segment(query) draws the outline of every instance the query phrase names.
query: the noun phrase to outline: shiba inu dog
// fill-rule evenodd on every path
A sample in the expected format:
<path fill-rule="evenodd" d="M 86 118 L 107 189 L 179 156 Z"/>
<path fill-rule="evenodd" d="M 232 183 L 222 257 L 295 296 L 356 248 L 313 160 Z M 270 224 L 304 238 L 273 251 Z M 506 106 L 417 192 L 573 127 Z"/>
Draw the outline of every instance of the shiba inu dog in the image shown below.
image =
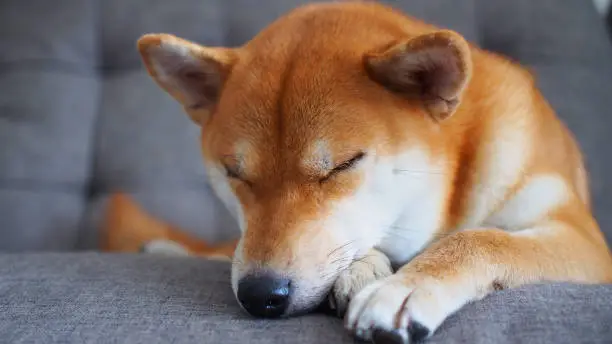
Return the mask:
<path fill-rule="evenodd" d="M 543 281 L 612 282 L 612 258 L 603 236 L 591 212 L 587 176 L 578 144 L 536 87 L 533 76 L 516 63 L 470 44 L 459 33 L 433 26 L 379 4 L 367 2 L 315 3 L 295 9 L 277 20 L 240 47 L 208 47 L 168 34 L 145 34 L 137 43 L 147 70 L 160 87 L 177 100 L 202 131 L 200 143 L 211 186 L 239 223 L 242 233 L 233 253 L 232 286 L 240 305 L 253 316 L 274 318 L 296 315 L 313 309 L 329 295 L 350 332 L 361 339 L 404 343 L 429 337 L 450 314 L 495 290 Z"/>

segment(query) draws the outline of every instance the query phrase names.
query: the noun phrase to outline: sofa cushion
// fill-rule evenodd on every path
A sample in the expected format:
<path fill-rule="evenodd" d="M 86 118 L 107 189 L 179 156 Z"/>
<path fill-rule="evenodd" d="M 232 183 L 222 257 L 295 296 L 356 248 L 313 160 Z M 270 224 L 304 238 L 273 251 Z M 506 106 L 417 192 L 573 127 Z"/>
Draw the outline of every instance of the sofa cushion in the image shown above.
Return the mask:
<path fill-rule="evenodd" d="M 65 1 L 61 5 L 45 1 L 29 1 L 9 0 L 0 2 L 0 108 L 0 250 L 22 251 L 27 250 L 73 250 L 78 242 L 90 182 L 93 134 L 98 113 L 100 84 L 97 71 L 99 47 L 96 27 L 96 4 L 92 1 Z"/>
<path fill-rule="evenodd" d="M 195 258 L 157 256 L 153 255 L 117 255 L 90 253 L 74 254 L 0 254 L 0 337 L 5 343 L 54 343 L 117 342 L 134 343 L 302 343 L 354 343 L 353 339 L 346 333 L 339 319 L 317 314 L 282 320 L 254 320 L 239 308 L 231 290 L 228 263 L 210 262 Z M 428 343 L 508 344 L 513 343 L 609 343 L 612 331 L 612 286 L 596 285 L 544 284 L 499 292 L 481 301 L 470 304 L 448 319 Z"/>

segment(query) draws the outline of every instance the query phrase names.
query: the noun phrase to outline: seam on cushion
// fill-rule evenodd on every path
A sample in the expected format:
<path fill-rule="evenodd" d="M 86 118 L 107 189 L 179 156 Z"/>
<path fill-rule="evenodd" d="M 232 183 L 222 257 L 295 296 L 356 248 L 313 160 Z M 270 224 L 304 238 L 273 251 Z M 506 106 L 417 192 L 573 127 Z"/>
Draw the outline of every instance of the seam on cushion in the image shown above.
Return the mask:
<path fill-rule="evenodd" d="M 0 73 L 10 72 L 16 70 L 52 71 L 63 72 L 63 73 L 87 76 L 98 76 L 101 74 L 110 74 L 119 73 L 127 71 L 141 71 L 142 65 L 138 64 L 128 64 L 121 66 L 109 66 L 81 65 L 68 61 L 53 59 L 25 59 L 18 61 L 0 61 Z"/>
<path fill-rule="evenodd" d="M 0 105 L 0 122 L 21 123 L 31 123 L 31 118 L 27 118 L 26 116 L 23 116 L 23 109 L 17 106 L 4 105 Z"/>
<path fill-rule="evenodd" d="M 222 23 L 223 27 L 222 40 L 223 40 L 222 44 L 224 45 L 228 45 L 228 44 L 231 40 L 230 34 L 231 30 L 228 23 L 231 23 L 230 18 L 230 13 L 229 8 L 231 8 L 231 5 L 223 5 L 224 1 L 217 1 L 216 4 L 221 7 L 220 11 L 222 11 L 223 15 L 223 19 Z"/>
<path fill-rule="evenodd" d="M 142 68 L 142 64 L 133 64 L 135 65 L 128 64 L 130 65 L 118 66 L 106 66 L 100 67 L 98 71 L 99 73 L 107 76 L 111 76 L 114 74 L 126 72 L 145 72 Z"/>
<path fill-rule="evenodd" d="M 557 60 L 553 59 L 549 60 L 543 59 L 537 59 L 523 58 L 520 62 L 523 67 L 528 69 L 542 67 L 566 67 L 574 71 L 578 71 L 593 72 L 599 74 L 607 74 L 612 73 L 612 69 L 611 66 L 603 64 L 572 63 L 568 61 Z"/>
<path fill-rule="evenodd" d="M 16 70 L 39 71 L 53 71 L 71 74 L 94 76 L 96 75 L 95 66 L 91 66 L 79 64 L 67 61 L 52 59 L 25 59 L 17 61 L 0 61 L 0 73 L 11 72 Z"/>
<path fill-rule="evenodd" d="M 79 183 L 72 181 L 63 181 L 24 179 L 0 178 L 0 189 L 7 190 L 30 191 L 37 191 L 41 190 L 45 191 L 64 192 L 80 192 L 85 187 L 85 183 Z"/>
<path fill-rule="evenodd" d="M 479 46 L 486 49 L 482 34 L 484 29 L 484 26 L 482 22 L 480 6 L 482 6 L 479 0 L 474 0 L 473 2 L 473 6 L 474 26 L 477 43 Z"/>
<path fill-rule="evenodd" d="M 92 197 L 96 197 L 102 194 L 106 194 L 114 192 L 140 192 L 149 190 L 154 191 L 163 191 L 170 190 L 183 192 L 188 190 L 201 191 L 205 190 L 211 192 L 212 192 L 211 186 L 205 181 L 197 181 L 187 182 L 184 180 L 179 180 L 173 181 L 169 180 L 165 181 L 151 181 L 125 180 L 121 181 L 115 180 L 111 183 L 105 182 L 97 182 L 98 187 L 89 189 Z"/>
<path fill-rule="evenodd" d="M 97 147 L 99 133 L 98 133 L 102 107 L 104 83 L 104 77 L 103 70 L 98 67 L 103 65 L 104 50 L 102 37 L 103 31 L 102 25 L 103 21 L 102 0 L 92 0 L 97 15 L 93 16 L 92 24 L 94 32 L 94 36 L 97 41 L 96 62 L 91 75 L 95 75 L 98 82 L 97 103 L 92 105 L 96 111 L 91 122 L 89 148 L 88 173 L 88 177 L 82 190 L 82 200 L 84 204 L 80 220 L 78 221 L 79 225 L 76 235 L 73 250 L 79 250 L 85 249 L 85 240 L 88 238 L 87 231 L 91 229 L 92 224 L 88 222 L 88 217 L 93 197 L 93 187 Z"/>
<path fill-rule="evenodd" d="M 560 57 L 554 54 L 546 53 L 533 49 L 517 49 L 512 56 L 510 56 L 504 52 L 497 52 L 505 56 L 509 56 L 512 60 L 520 60 L 521 63 L 535 63 L 540 64 L 544 63 L 550 65 L 562 65 L 569 66 L 573 68 L 577 67 L 580 68 L 591 68 L 598 69 L 603 66 L 609 66 L 606 60 L 600 60 L 596 59 L 592 61 L 587 57 L 570 58 Z"/>

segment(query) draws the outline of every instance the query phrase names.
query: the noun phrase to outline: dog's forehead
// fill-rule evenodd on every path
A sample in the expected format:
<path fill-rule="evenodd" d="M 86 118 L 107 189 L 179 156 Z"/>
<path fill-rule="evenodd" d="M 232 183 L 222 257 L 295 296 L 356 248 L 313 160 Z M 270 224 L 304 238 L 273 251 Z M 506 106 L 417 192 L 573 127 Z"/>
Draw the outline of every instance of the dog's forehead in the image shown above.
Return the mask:
<path fill-rule="evenodd" d="M 270 146 L 281 145 L 295 152 L 300 151 L 311 153 L 324 151 L 323 145 L 327 151 L 335 149 L 330 141 L 339 128 L 345 127 L 351 123 L 350 118 L 358 114 L 352 109 L 350 97 L 344 88 L 349 83 L 339 70 L 320 68 L 319 72 L 309 73 L 302 70 L 292 70 L 279 66 L 273 69 L 268 65 L 262 66 L 252 66 L 246 70 L 239 70 L 225 89 L 221 101 L 210 123 L 216 127 L 215 131 L 222 134 L 228 141 L 239 142 L 239 147 L 244 147 L 247 143 L 251 145 Z"/>
<path fill-rule="evenodd" d="M 367 144 L 369 138 L 380 120 L 374 116 L 378 94 L 382 91 L 369 80 L 363 64 L 363 54 L 374 47 L 385 45 L 400 34 L 398 29 L 386 23 L 369 27 L 355 27 L 355 20 L 365 23 L 376 19 L 361 14 L 351 21 L 342 16 L 333 15 L 333 11 L 320 11 L 316 18 L 305 12 L 302 19 L 284 20 L 261 33 L 244 47 L 244 53 L 227 81 L 210 125 L 216 135 L 222 136 L 226 151 L 238 146 L 247 147 L 251 154 L 270 155 L 264 159 L 276 158 L 280 155 L 289 160 L 308 160 L 315 165 L 324 166 L 336 155 L 346 150 L 350 151 L 360 144 Z"/>

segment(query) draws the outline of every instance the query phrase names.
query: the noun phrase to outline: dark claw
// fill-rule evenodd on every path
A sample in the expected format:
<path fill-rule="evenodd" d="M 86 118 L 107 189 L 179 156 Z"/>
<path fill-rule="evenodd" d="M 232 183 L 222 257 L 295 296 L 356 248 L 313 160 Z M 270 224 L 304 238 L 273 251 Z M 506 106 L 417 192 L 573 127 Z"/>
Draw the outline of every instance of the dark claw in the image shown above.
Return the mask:
<path fill-rule="evenodd" d="M 373 331 L 372 335 L 372 339 L 373 343 L 378 344 L 408 344 L 409 342 L 407 336 L 402 334 L 399 330 L 387 331 L 378 329 Z"/>
<path fill-rule="evenodd" d="M 372 334 L 372 342 L 375 344 L 400 344 L 417 343 L 421 342 L 428 337 L 431 331 L 421 323 L 412 321 L 408 327 L 408 334 L 407 334 L 400 330 L 389 331 L 378 329 L 374 330 Z"/>
<path fill-rule="evenodd" d="M 408 327 L 408 332 L 410 333 L 411 339 L 414 342 L 419 342 L 423 340 L 430 334 L 430 330 L 426 327 L 420 323 L 416 321 L 412 321 Z"/>

